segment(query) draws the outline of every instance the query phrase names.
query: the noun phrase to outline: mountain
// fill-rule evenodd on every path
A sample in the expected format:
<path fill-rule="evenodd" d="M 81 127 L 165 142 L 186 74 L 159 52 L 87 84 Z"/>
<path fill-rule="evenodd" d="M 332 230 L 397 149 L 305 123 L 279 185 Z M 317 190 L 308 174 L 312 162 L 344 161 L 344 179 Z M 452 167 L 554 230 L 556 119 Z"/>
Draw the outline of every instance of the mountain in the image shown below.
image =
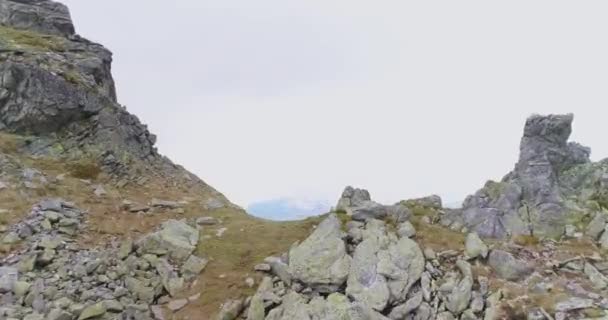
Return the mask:
<path fill-rule="evenodd" d="M 574 115 L 533 115 L 525 121 L 518 163 L 500 182 L 491 181 L 466 199 L 461 208 L 446 208 L 437 195 L 386 204 L 377 203 L 366 189 L 346 187 L 332 212 L 298 221 L 279 222 L 256 218 L 233 204 L 214 188 L 162 155 L 155 147 L 155 136 L 117 101 L 111 70 L 111 51 L 78 35 L 67 7 L 52 0 L 0 0 L 0 319 L 50 320 L 121 319 L 319 320 L 486 319 L 608 319 L 608 204 L 607 161 L 590 162 L 590 149 L 570 140 Z M 291 214 L 326 211 L 327 204 L 279 199 L 252 205 L 252 211 Z"/>
<path fill-rule="evenodd" d="M 312 216 L 316 216 L 330 211 L 331 204 L 325 201 L 290 198 L 279 198 L 270 200 L 255 202 L 249 205 L 247 209 L 248 213 L 258 217 L 279 221 L 283 220 L 294 220 L 301 219 Z"/>

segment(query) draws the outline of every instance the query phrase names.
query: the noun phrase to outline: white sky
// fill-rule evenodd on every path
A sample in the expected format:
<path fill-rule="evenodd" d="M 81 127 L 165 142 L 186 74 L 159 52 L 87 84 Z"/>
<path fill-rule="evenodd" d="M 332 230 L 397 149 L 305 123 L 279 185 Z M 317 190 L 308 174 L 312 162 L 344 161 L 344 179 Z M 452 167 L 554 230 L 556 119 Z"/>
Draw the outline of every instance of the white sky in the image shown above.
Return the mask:
<path fill-rule="evenodd" d="M 159 150 L 201 177 L 243 207 L 253 201 L 281 197 L 336 199 L 346 184 L 367 187 L 375 199 L 386 202 L 433 193 L 443 195 L 447 202 L 460 200 L 480 187 L 488 179 L 499 179 L 513 167 L 525 118 L 532 113 L 575 113 L 574 139 L 593 148 L 595 160 L 608 155 L 606 116 L 608 101 L 608 1 L 585 1 L 376 1 L 164 0 L 65 0 L 71 9 L 79 34 L 108 46 L 115 54 L 114 72 L 120 100 L 159 136 Z"/>

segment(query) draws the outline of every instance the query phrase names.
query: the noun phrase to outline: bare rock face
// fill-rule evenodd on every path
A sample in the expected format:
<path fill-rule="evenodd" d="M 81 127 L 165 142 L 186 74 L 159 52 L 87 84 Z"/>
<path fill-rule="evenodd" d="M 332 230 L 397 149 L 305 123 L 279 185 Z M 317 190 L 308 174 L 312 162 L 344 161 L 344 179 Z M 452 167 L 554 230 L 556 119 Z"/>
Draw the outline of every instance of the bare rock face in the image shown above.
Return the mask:
<path fill-rule="evenodd" d="M 521 141 L 519 159 L 514 169 L 500 182 L 489 181 L 481 190 L 465 199 L 462 210 L 452 212 L 448 220 L 458 221 L 482 237 L 503 238 L 513 235 L 531 235 L 539 237 L 558 238 L 564 234 L 566 225 L 574 219 L 581 218 L 575 214 L 589 209 L 589 200 L 593 200 L 604 193 L 605 188 L 600 184 L 600 178 L 606 171 L 606 166 L 602 163 L 594 164 L 589 161 L 590 149 L 568 140 L 572 130 L 573 114 L 562 115 L 532 116 L 527 120 Z"/>
<path fill-rule="evenodd" d="M 74 35 L 75 31 L 68 8 L 64 5 L 55 1 L 45 0 L 0 0 L 0 24 L 10 26 L 19 29 L 25 29 L 47 34 L 63 36 L 70 36 Z"/>
<path fill-rule="evenodd" d="M 208 191 L 216 200 L 212 207 L 222 207 L 230 204 L 223 196 L 196 177 L 159 154 L 155 146 L 156 138 L 140 120 L 117 101 L 114 81 L 111 73 L 112 53 L 101 45 L 90 41 L 76 34 L 68 8 L 63 4 L 49 0 L 0 0 L 0 131 L 28 137 L 17 145 L 19 151 L 36 156 L 47 156 L 76 161 L 86 158 L 95 161 L 97 166 L 110 176 L 120 188 L 128 184 L 143 184 L 142 175 L 166 178 L 170 181 Z"/>

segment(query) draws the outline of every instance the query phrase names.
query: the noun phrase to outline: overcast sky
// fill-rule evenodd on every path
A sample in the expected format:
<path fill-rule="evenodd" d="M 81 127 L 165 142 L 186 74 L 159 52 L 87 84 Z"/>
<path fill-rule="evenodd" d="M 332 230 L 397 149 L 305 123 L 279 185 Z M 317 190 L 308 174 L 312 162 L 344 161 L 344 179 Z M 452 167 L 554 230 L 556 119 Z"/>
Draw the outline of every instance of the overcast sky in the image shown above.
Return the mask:
<path fill-rule="evenodd" d="M 243 207 L 254 201 L 283 197 L 336 200 L 345 184 L 367 187 L 377 201 L 387 202 L 434 193 L 442 195 L 448 202 L 460 200 L 480 187 L 488 179 L 499 179 L 513 167 L 525 118 L 533 113 L 575 113 L 574 139 L 592 148 L 594 160 L 608 155 L 608 89 L 608 1 L 375 1 L 163 0 L 63 0 L 70 6 L 79 34 L 104 44 L 115 53 L 114 72 L 120 100 L 159 136 L 159 150 L 192 171 Z"/>

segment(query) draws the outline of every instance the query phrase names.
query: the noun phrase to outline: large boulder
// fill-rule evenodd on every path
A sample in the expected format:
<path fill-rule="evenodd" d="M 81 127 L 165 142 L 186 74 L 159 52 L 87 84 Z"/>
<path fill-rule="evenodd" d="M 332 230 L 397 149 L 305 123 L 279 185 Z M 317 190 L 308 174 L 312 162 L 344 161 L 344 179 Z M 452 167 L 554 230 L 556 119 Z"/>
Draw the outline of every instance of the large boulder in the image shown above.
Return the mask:
<path fill-rule="evenodd" d="M 387 207 L 381 204 L 371 201 L 366 201 L 355 207 L 350 208 L 346 211 L 349 213 L 353 220 L 360 221 L 365 221 L 369 219 L 383 219 L 387 217 L 388 213 Z"/>
<path fill-rule="evenodd" d="M 160 230 L 141 239 L 137 244 L 141 253 L 149 253 L 159 255 L 166 255 L 176 261 L 185 261 L 192 253 L 196 247 L 199 239 L 199 230 L 189 225 L 185 221 L 169 220 L 162 224 Z"/>
<path fill-rule="evenodd" d="M 534 270 L 533 266 L 529 263 L 515 257 L 510 253 L 503 250 L 496 249 L 491 251 L 488 259 L 488 263 L 496 273 L 498 277 L 511 281 L 518 281 L 523 279 L 530 275 Z"/>
<path fill-rule="evenodd" d="M 336 209 L 337 212 L 346 212 L 350 208 L 359 206 L 368 201 L 371 201 L 371 197 L 369 192 L 364 189 L 354 188 L 348 185 L 344 190 L 337 204 Z"/>
<path fill-rule="evenodd" d="M 330 292 L 334 291 L 343 284 L 346 280 L 350 266 L 351 258 L 347 255 L 340 221 L 336 215 L 332 214 L 321 223 L 309 237 L 300 244 L 292 248 L 289 253 L 289 261 L 288 270 L 294 280 L 298 280 L 311 287 L 321 292 Z"/>

